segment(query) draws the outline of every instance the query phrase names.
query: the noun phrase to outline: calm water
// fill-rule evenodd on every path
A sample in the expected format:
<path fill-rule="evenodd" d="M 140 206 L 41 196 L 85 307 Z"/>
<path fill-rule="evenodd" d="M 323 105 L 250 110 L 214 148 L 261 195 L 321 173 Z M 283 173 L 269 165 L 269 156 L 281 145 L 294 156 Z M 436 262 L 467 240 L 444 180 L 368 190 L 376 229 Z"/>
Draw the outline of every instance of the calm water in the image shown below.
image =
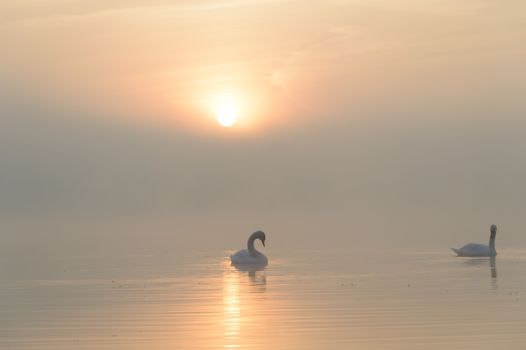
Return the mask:
<path fill-rule="evenodd" d="M 526 251 L 501 251 L 496 260 L 456 258 L 446 250 L 431 252 L 377 252 L 373 254 L 318 251 L 285 252 L 267 249 L 271 264 L 264 270 L 239 271 L 231 266 L 226 258 L 230 252 L 194 253 L 192 260 L 178 261 L 169 253 L 150 256 L 113 257 L 105 259 L 59 258 L 27 266 L 17 277 L 4 273 L 0 277 L 0 349 L 466 349 L 525 349 L 526 342 Z"/>

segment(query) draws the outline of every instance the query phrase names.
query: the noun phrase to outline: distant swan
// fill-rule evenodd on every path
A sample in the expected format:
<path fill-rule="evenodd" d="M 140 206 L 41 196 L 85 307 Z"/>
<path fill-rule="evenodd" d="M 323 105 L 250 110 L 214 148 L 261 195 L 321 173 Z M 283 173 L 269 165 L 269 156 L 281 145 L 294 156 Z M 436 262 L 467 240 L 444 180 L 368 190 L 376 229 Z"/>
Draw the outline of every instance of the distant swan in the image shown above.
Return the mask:
<path fill-rule="evenodd" d="M 261 240 L 264 247 L 265 245 L 265 233 L 262 231 L 255 231 L 249 238 L 247 244 L 248 249 L 244 249 L 240 250 L 231 256 L 231 261 L 233 265 L 256 265 L 263 266 L 268 264 L 268 260 L 266 256 L 261 253 L 254 248 L 254 241 L 257 239 Z"/>
<path fill-rule="evenodd" d="M 496 225 L 491 225 L 490 232 L 491 232 L 490 236 L 489 245 L 478 244 L 472 243 L 467 244 L 460 248 L 459 249 L 451 248 L 458 256 L 465 257 L 495 257 L 497 254 L 495 247 L 495 240 L 497 228 Z"/>

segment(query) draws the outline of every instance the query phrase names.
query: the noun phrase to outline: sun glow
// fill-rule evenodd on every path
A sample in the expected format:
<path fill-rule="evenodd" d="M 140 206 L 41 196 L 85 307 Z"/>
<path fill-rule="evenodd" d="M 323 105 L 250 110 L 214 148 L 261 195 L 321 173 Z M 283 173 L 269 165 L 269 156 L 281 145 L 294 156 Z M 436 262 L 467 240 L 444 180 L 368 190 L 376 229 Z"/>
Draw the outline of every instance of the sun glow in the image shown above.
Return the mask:
<path fill-rule="evenodd" d="M 239 120 L 240 116 L 240 103 L 238 98 L 233 95 L 229 94 L 224 94 L 219 96 L 215 99 L 213 108 L 216 119 L 219 124 L 224 127 L 232 127 Z"/>
<path fill-rule="evenodd" d="M 202 111 L 202 121 L 211 132 L 220 132 L 223 134 L 224 129 L 228 130 L 226 134 L 230 135 L 234 134 L 239 135 L 256 132 L 260 126 L 261 117 L 262 111 L 260 102 L 261 98 L 259 94 L 248 87 L 241 87 L 239 88 L 211 89 L 206 93 L 202 94 L 204 98 L 196 99 L 201 105 L 196 107 Z"/>
<path fill-rule="evenodd" d="M 216 118 L 219 124 L 224 127 L 230 127 L 234 125 L 237 121 L 239 117 L 239 112 L 237 106 L 233 103 L 225 103 L 218 106 L 216 110 Z"/>

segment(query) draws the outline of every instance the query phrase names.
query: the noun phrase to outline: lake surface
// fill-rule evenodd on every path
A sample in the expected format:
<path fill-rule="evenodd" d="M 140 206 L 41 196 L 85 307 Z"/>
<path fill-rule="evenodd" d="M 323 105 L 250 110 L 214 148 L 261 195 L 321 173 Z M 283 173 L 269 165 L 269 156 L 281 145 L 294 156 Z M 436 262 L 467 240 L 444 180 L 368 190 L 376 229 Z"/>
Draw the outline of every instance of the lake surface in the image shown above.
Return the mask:
<path fill-rule="evenodd" d="M 0 349 L 493 349 L 525 349 L 526 340 L 526 251 L 501 251 L 496 260 L 457 258 L 449 251 L 365 252 L 299 251 L 289 252 L 266 249 L 271 262 L 267 269 L 242 271 L 231 266 L 227 257 L 232 252 L 196 252 L 191 259 L 178 260 L 168 252 L 156 255 L 97 258 L 64 257 L 52 259 L 28 266 L 15 276 L 5 273 L 0 274 Z"/>

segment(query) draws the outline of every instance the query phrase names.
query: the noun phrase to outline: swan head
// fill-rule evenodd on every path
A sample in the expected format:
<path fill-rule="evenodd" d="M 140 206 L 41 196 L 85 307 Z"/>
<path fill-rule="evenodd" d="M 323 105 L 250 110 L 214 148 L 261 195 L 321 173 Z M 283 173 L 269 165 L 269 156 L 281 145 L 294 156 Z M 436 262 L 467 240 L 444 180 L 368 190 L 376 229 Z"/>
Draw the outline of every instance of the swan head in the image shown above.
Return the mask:
<path fill-rule="evenodd" d="M 495 239 L 497 228 L 495 224 L 492 224 L 490 228 L 491 235 L 490 236 L 491 239 Z"/>
<path fill-rule="evenodd" d="M 262 243 L 264 247 L 265 245 L 265 241 L 266 237 L 264 232 L 260 230 L 254 232 L 252 236 L 256 239 L 259 239 Z"/>

